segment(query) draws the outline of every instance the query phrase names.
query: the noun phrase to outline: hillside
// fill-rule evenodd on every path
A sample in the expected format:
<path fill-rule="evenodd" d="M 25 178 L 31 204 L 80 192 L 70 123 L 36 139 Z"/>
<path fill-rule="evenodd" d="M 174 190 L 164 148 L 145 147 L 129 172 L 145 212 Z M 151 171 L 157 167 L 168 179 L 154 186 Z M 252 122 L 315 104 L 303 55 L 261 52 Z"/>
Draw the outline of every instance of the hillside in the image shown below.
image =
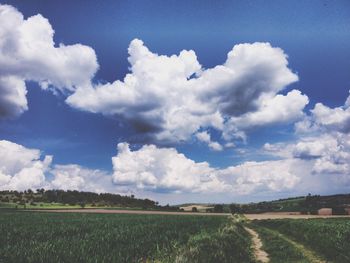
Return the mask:
<path fill-rule="evenodd" d="M 325 196 L 308 194 L 310 195 L 274 200 L 270 201 L 266 201 L 244 204 L 235 203 L 229 204 L 197 203 L 188 203 L 175 206 L 186 211 L 190 211 L 194 207 L 196 207 L 198 211 L 207 212 L 222 212 L 243 213 L 247 214 L 251 213 L 278 212 L 298 212 L 315 214 L 319 208 L 332 208 L 335 214 L 345 214 L 344 208 L 350 207 L 350 194 L 341 194 Z"/>
<path fill-rule="evenodd" d="M 118 194 L 85 192 L 77 191 L 52 190 L 38 189 L 35 191 L 29 190 L 23 191 L 0 191 L 0 207 L 6 207 L 11 208 L 15 207 L 20 208 L 66 208 L 68 207 L 73 208 L 82 207 L 80 208 L 89 207 L 115 207 L 145 209 L 170 210 L 178 210 L 177 208 L 168 206 L 161 206 L 155 201 L 148 199 L 141 199 L 137 198 L 133 195 L 129 196 L 123 196 Z"/>
<path fill-rule="evenodd" d="M 350 207 L 350 194 L 341 194 L 325 196 L 317 195 L 310 195 L 277 200 L 260 202 L 256 203 L 242 204 L 234 204 L 228 205 L 231 209 L 231 211 L 236 210 L 236 212 L 247 213 L 279 212 L 295 212 L 308 213 L 315 214 L 319 208 L 332 208 L 335 214 L 345 214 L 345 208 Z"/>

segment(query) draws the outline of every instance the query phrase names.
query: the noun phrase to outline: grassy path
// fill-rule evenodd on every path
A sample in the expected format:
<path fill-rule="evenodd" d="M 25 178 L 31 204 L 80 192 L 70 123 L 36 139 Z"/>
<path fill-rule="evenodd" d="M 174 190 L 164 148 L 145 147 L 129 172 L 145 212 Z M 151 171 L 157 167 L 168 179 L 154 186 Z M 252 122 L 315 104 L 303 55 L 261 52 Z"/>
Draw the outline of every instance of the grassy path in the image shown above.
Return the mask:
<path fill-rule="evenodd" d="M 286 262 L 293 262 L 318 263 L 326 263 L 327 261 L 313 251 L 301 244 L 291 239 L 277 231 L 272 229 L 260 226 L 257 229 L 258 232 L 262 234 L 263 239 L 264 247 L 266 246 L 268 252 L 271 251 L 271 258 L 275 257 L 276 260 L 271 260 L 277 262 L 281 262 L 282 258 Z M 281 248 L 284 251 L 276 251 Z M 270 243 L 271 244 L 266 244 L 266 241 Z"/>
<path fill-rule="evenodd" d="M 253 245 L 254 255 L 257 261 L 259 262 L 266 263 L 270 261 L 267 253 L 265 252 L 267 251 L 262 250 L 262 246 L 263 246 L 262 242 L 257 232 L 250 228 L 246 227 L 244 227 L 247 232 L 252 236 L 252 241 Z"/>

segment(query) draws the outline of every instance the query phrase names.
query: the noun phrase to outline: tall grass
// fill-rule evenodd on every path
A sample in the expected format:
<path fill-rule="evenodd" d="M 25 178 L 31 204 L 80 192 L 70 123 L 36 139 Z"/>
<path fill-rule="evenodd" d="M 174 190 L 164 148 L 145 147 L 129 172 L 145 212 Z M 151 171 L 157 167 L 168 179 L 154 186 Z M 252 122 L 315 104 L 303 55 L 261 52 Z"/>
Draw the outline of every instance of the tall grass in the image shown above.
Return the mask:
<path fill-rule="evenodd" d="M 226 217 L 218 217 L 162 215 L 134 215 L 62 213 L 17 212 L 4 211 L 0 213 L 0 262 L 111 262 L 141 262 L 159 259 L 163 262 L 170 262 L 174 260 L 176 253 L 180 247 L 186 245 L 191 236 L 201 233 L 213 234 L 228 221 Z"/>
<path fill-rule="evenodd" d="M 270 259 L 270 263 L 296 263 L 294 262 L 303 263 L 310 263 L 304 256 L 302 252 L 295 247 L 289 242 L 284 239 L 277 233 L 268 229 L 263 227 L 259 227 L 255 225 L 249 225 L 257 231 L 262 241 L 263 245 L 262 249 L 268 253 Z"/>
<path fill-rule="evenodd" d="M 255 262 L 251 246 L 251 239 L 249 235 L 245 230 L 242 223 L 236 221 L 228 223 L 225 227 L 221 228 L 218 232 L 210 234 L 206 233 L 202 233 L 191 237 L 186 247 L 182 249 L 176 260 L 177 263 L 185 263 L 189 262 L 194 263 L 210 263 L 214 262 L 221 263 L 238 263 L 245 262 L 243 263 Z"/>
<path fill-rule="evenodd" d="M 255 224 L 276 230 L 316 251 L 316 252 L 325 257 L 329 261 L 342 263 L 343 262 L 350 262 L 350 219 L 335 219 L 294 219 L 268 220 L 256 221 Z"/>

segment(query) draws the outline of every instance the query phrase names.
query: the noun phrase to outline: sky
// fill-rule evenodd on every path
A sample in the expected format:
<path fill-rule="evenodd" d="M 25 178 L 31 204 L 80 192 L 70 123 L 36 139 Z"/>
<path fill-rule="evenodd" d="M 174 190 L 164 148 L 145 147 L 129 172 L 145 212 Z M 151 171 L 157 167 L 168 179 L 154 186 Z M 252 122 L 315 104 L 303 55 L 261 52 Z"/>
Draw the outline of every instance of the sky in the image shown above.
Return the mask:
<path fill-rule="evenodd" d="M 130 194 L 172 204 L 187 202 L 246 202 L 281 198 L 309 194 L 330 194 L 350 192 L 350 48 L 350 1 L 250 1 L 47 1 L 0 1 L 0 190 L 10 189 L 17 190 L 47 188 Z"/>

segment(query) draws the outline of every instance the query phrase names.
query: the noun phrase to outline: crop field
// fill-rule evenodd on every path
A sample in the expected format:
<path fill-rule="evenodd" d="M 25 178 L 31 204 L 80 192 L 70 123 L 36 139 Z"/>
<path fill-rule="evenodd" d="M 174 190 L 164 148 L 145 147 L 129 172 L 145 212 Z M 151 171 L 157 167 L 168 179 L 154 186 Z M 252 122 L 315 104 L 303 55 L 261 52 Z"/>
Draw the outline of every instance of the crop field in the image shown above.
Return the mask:
<path fill-rule="evenodd" d="M 269 261 L 261 261 L 274 263 L 311 262 L 350 262 L 350 222 L 349 218 L 248 220 L 241 216 L 216 216 L 164 214 L 123 214 L 44 212 L 4 210 L 0 212 L 0 262 L 158 262 L 197 263 L 223 262 L 240 262 L 249 263 L 258 262 L 257 249 L 251 230 L 256 233 L 262 244 L 259 250 L 265 252 Z"/>
<path fill-rule="evenodd" d="M 281 262 L 282 258 L 284 262 L 314 262 L 318 257 L 319 262 L 325 261 L 330 262 L 337 262 L 341 263 L 350 262 L 350 218 L 335 218 L 331 219 L 327 219 L 292 219 L 264 220 L 254 221 L 252 225 L 259 234 L 264 244 L 264 248 L 272 257 L 271 262 Z"/>
<path fill-rule="evenodd" d="M 224 260 L 234 257 L 241 261 L 252 262 L 249 246 L 250 239 L 246 236 L 243 228 L 233 225 L 227 217 L 162 215 L 92 214 L 70 213 L 49 213 L 10 211 L 1 211 L 0 216 L 0 262 L 155 262 L 174 262 L 177 257 L 177 262 L 204 262 L 195 260 L 204 255 L 219 258 L 221 262 L 233 262 Z M 207 249 L 208 245 L 215 247 L 216 253 Z"/>

